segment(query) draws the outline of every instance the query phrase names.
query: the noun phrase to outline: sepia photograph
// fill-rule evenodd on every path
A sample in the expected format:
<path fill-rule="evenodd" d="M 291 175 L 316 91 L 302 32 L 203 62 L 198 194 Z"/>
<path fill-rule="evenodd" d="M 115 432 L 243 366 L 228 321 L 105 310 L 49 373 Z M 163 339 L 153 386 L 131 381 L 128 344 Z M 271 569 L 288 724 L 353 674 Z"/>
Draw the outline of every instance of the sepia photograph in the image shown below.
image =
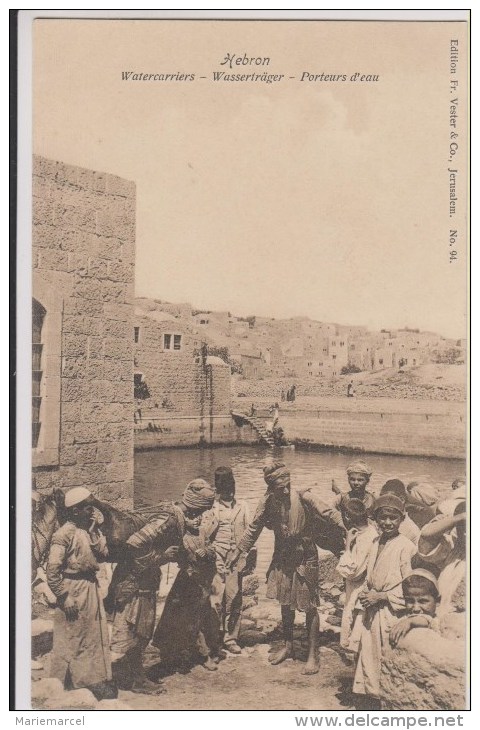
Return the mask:
<path fill-rule="evenodd" d="M 425 10 L 421 19 L 350 19 L 275 18 L 101 17 L 91 10 L 90 17 L 34 17 L 31 22 L 31 208 L 27 211 L 32 292 L 25 314 L 31 321 L 31 443 L 16 444 L 28 462 L 31 521 L 20 536 L 31 561 L 27 635 L 31 636 L 30 707 L 36 710 L 137 710 L 460 711 L 469 709 L 468 436 L 468 193 L 469 13 L 442 20 Z"/>

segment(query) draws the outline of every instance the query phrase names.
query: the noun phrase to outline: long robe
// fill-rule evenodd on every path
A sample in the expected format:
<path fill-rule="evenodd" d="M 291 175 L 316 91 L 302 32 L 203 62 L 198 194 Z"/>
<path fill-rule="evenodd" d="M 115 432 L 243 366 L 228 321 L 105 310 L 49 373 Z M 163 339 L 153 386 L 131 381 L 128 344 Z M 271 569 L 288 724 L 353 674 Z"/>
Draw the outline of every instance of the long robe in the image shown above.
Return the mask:
<path fill-rule="evenodd" d="M 186 532 L 178 557 L 179 571 L 166 600 L 162 615 L 153 636 L 152 644 L 160 650 L 162 660 L 178 659 L 180 655 L 197 650 L 202 656 L 206 657 L 218 649 L 220 624 L 218 615 L 212 606 L 210 599 L 213 581 L 216 571 L 216 557 L 214 548 L 209 544 L 209 537 L 202 533 L 196 536 Z M 205 551 L 204 557 L 199 557 L 196 553 L 197 548 Z"/>
<path fill-rule="evenodd" d="M 352 528 L 349 532 L 347 538 L 347 547 L 338 564 L 336 570 L 345 580 L 345 604 L 343 609 L 340 638 L 340 644 L 343 648 L 356 653 L 358 649 L 364 610 L 359 601 L 358 597 L 365 583 L 369 556 L 373 542 L 378 536 L 376 528 L 369 524 L 362 529 Z"/>
<path fill-rule="evenodd" d="M 66 596 L 73 597 L 78 611 L 78 618 L 69 621 L 61 608 L 55 609 L 53 639 L 53 651 L 51 665 L 51 674 L 65 683 L 68 673 L 74 688 L 91 687 L 111 679 L 111 668 L 107 622 L 96 576 L 99 567 L 97 559 L 106 559 L 107 551 L 105 538 L 101 534 L 95 541 L 85 530 L 78 528 L 73 522 L 67 522 L 53 534 L 46 570 L 48 585 L 59 600 Z"/>
<path fill-rule="evenodd" d="M 170 546 L 180 546 L 185 532 L 185 520 L 181 509 L 172 502 L 161 505 L 163 513 L 157 518 L 150 521 L 127 540 L 127 544 L 134 549 L 135 554 L 127 553 L 124 561 L 117 564 L 110 587 L 109 601 L 113 606 L 113 617 L 111 648 L 116 655 L 122 655 L 138 646 L 145 647 L 152 637 L 155 628 L 156 610 L 156 593 L 159 588 L 161 576 L 160 566 L 165 564 L 164 553 Z"/>
<path fill-rule="evenodd" d="M 383 652 L 389 641 L 389 632 L 405 607 L 401 582 L 411 573 L 411 559 L 416 553 L 416 546 L 407 538 L 400 534 L 387 542 L 379 555 L 379 536 L 374 541 L 368 558 L 366 586 L 367 590 L 386 592 L 386 601 L 366 609 L 363 617 L 358 657 L 353 686 L 353 692 L 378 697 L 380 692 L 380 672 Z"/>

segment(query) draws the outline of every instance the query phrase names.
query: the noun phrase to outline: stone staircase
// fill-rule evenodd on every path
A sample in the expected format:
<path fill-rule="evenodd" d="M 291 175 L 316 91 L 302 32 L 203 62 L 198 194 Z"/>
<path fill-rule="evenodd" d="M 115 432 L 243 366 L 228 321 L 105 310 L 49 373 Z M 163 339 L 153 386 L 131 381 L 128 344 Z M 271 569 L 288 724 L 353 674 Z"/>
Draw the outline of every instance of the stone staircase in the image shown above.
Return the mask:
<path fill-rule="evenodd" d="M 242 421 L 250 425 L 256 432 L 259 436 L 262 442 L 266 444 L 272 449 L 275 445 L 272 434 L 268 432 L 264 423 L 260 419 L 255 416 L 250 416 L 244 413 L 233 411 L 231 413 L 233 417 Z"/>

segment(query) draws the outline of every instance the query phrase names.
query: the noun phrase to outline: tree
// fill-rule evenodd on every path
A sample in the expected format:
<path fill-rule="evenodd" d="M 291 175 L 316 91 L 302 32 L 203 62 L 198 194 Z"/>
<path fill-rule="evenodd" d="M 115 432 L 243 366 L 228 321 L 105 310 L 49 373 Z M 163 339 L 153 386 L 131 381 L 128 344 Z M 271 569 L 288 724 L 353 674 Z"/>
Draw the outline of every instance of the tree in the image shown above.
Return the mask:
<path fill-rule="evenodd" d="M 229 348 L 225 346 L 206 345 L 207 354 L 211 356 L 215 356 L 220 358 L 224 362 L 230 366 L 231 370 L 231 374 L 243 374 L 243 369 L 242 364 L 230 357 Z M 193 355 L 198 354 L 196 350 Z"/>
<path fill-rule="evenodd" d="M 361 368 L 355 365 L 346 365 L 348 366 L 343 366 L 341 369 L 341 374 L 344 375 L 353 373 L 357 373 L 361 372 Z"/>
<path fill-rule="evenodd" d="M 135 378 L 134 385 L 134 398 L 138 400 L 144 400 L 150 398 L 151 395 L 146 382 L 144 380 L 138 381 Z"/>
<path fill-rule="evenodd" d="M 458 364 L 459 360 L 461 356 L 461 350 L 456 348 L 449 348 L 444 351 L 435 350 L 433 354 L 433 362 L 440 364 Z"/>

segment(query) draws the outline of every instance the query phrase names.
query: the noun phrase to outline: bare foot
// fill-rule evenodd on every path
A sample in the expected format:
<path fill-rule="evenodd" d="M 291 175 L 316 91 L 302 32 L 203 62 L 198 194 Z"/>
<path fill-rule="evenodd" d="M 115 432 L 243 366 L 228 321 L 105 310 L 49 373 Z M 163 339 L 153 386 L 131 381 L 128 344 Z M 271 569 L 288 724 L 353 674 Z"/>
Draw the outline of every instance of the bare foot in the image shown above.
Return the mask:
<path fill-rule="evenodd" d="M 277 665 L 281 663 L 287 659 L 293 657 L 293 652 L 291 648 L 286 646 L 278 653 L 269 658 L 269 662 L 273 665 Z"/>
<path fill-rule="evenodd" d="M 317 660 L 315 659 L 309 659 L 305 665 L 301 673 L 304 675 L 311 675 L 315 674 L 319 672 L 319 664 Z"/>
<path fill-rule="evenodd" d="M 218 667 L 214 660 L 210 657 L 208 656 L 203 663 L 202 666 L 209 671 L 217 671 Z"/>

